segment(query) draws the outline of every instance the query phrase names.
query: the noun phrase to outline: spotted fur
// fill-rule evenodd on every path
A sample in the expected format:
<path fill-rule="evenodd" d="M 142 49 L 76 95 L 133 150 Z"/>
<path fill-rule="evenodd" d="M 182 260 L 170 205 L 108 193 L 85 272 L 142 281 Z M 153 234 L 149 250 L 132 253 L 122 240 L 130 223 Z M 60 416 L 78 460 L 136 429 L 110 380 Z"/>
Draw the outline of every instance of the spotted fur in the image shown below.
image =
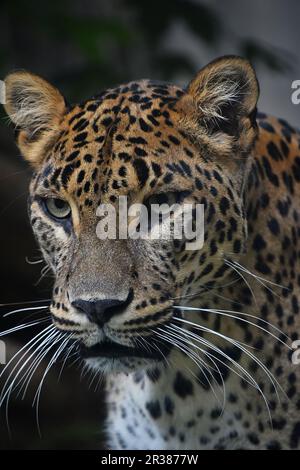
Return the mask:
<path fill-rule="evenodd" d="M 109 89 L 79 105 L 67 106 L 58 91 L 36 76 L 22 72 L 9 75 L 7 82 L 7 112 L 18 127 L 18 144 L 24 156 L 35 167 L 29 195 L 31 223 L 46 260 L 55 274 L 51 313 L 54 324 L 61 330 L 70 331 L 89 348 L 101 342 L 105 336 L 131 348 L 144 343 L 160 352 L 156 360 L 137 357 L 111 359 L 106 357 L 87 359 L 89 367 L 107 374 L 107 444 L 113 449 L 300 449 L 300 366 L 292 363 L 292 341 L 299 339 L 300 253 L 298 242 L 300 231 L 299 195 L 300 175 L 300 134 L 284 121 L 256 113 L 258 87 L 254 72 L 248 62 L 236 57 L 225 57 L 213 62 L 199 72 L 186 90 L 167 84 L 144 80 Z M 174 194 L 180 202 L 202 203 L 205 207 L 205 245 L 200 251 L 186 251 L 183 242 L 134 240 L 98 241 L 96 234 L 96 209 L 100 203 L 116 203 L 120 195 L 127 195 L 131 202 L 149 202 L 154 197 L 167 197 Z M 126 299 L 130 297 L 125 309 L 101 326 L 74 306 L 74 299 Z M 61 223 L 46 214 L 43 202 L 48 196 L 66 200 L 72 209 L 72 218 Z M 221 400 L 225 390 L 225 405 Z"/>

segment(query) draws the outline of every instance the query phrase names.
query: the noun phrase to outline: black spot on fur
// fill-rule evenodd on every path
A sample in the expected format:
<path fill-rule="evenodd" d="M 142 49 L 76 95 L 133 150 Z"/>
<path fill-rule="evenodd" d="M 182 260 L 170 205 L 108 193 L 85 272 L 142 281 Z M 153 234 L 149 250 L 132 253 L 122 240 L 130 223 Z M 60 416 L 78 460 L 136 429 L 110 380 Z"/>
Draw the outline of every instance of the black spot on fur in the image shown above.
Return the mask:
<path fill-rule="evenodd" d="M 266 248 L 266 243 L 262 236 L 259 234 L 257 234 L 254 239 L 253 244 L 253 249 L 256 251 L 260 251 Z"/>
<path fill-rule="evenodd" d="M 299 441 L 300 443 L 300 421 L 296 423 L 292 431 L 290 441 L 290 445 L 292 449 L 296 449 L 298 446 Z"/>
<path fill-rule="evenodd" d="M 179 372 L 178 372 L 175 379 L 174 384 L 174 390 L 177 395 L 181 398 L 184 399 L 188 396 L 193 395 L 193 385 L 191 381 L 187 379 Z"/>
<path fill-rule="evenodd" d="M 135 170 L 141 187 L 143 187 L 145 184 L 149 176 L 149 169 L 147 165 L 144 160 L 136 159 L 133 162 L 133 166 Z"/>
<path fill-rule="evenodd" d="M 160 404 L 158 400 L 154 401 L 153 401 L 146 403 L 146 408 L 152 417 L 153 419 L 157 419 L 161 417 L 162 411 L 161 413 L 161 408 Z"/>
<path fill-rule="evenodd" d="M 71 176 L 74 171 L 74 165 L 72 164 L 68 164 L 63 170 L 61 176 L 61 181 L 64 187 L 66 188 L 68 183 Z"/>

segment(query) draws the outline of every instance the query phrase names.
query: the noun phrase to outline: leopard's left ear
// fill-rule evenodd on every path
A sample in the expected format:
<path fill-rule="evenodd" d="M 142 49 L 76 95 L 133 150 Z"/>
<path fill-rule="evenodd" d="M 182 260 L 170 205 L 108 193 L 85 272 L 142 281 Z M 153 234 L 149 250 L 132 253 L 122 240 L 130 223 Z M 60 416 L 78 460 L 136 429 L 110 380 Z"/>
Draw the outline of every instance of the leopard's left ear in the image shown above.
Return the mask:
<path fill-rule="evenodd" d="M 188 86 L 187 91 L 180 99 L 178 103 L 181 114 L 181 125 L 189 134 L 214 150 L 224 155 L 232 153 L 239 154 L 247 153 L 253 144 L 257 133 L 256 119 L 256 106 L 259 94 L 259 86 L 254 70 L 248 61 L 240 57 L 234 56 L 226 56 L 212 62 L 201 70 Z"/>
<path fill-rule="evenodd" d="M 58 134 L 60 123 L 65 111 L 65 100 L 58 90 L 43 79 L 31 73 L 22 71 L 9 74 L 5 79 L 6 99 L 5 109 L 12 122 L 16 125 L 17 133 L 17 143 L 25 159 L 29 161 L 34 167 L 38 167 L 45 155 L 45 149 Z"/>

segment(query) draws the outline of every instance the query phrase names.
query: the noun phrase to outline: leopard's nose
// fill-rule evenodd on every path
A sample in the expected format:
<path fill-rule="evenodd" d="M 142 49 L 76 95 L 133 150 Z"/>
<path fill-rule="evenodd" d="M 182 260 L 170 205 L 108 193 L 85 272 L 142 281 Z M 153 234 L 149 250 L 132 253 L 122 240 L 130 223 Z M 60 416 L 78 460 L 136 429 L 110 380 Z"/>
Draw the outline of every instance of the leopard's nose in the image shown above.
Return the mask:
<path fill-rule="evenodd" d="M 72 306 L 76 308 L 80 312 L 86 315 L 91 322 L 96 323 L 100 326 L 102 326 L 110 320 L 114 316 L 123 312 L 131 302 L 133 298 L 133 291 L 131 288 L 125 300 L 115 299 L 92 299 L 90 300 L 76 299 L 72 302 Z"/>

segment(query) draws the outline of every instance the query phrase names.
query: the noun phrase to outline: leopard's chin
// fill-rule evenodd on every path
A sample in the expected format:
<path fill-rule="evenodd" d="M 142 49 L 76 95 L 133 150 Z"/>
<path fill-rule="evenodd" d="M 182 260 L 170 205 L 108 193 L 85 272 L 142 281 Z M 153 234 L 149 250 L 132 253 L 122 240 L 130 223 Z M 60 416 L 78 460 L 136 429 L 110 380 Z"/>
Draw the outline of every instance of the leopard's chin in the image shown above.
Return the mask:
<path fill-rule="evenodd" d="M 169 345 L 161 346 L 159 349 L 154 347 L 149 342 L 146 347 L 138 346 L 130 346 L 117 343 L 108 339 L 106 339 L 90 347 L 88 347 L 82 344 L 80 350 L 80 354 L 90 368 L 106 373 L 127 372 L 135 371 L 141 369 L 150 368 L 163 361 L 169 353 L 171 349 Z"/>
<path fill-rule="evenodd" d="M 159 361 L 151 359 L 140 358 L 136 357 L 109 358 L 105 357 L 94 357 L 85 359 L 85 363 L 90 370 L 97 372 L 100 374 L 108 376 L 113 374 L 126 373 L 126 374 L 154 368 L 158 365 Z"/>

